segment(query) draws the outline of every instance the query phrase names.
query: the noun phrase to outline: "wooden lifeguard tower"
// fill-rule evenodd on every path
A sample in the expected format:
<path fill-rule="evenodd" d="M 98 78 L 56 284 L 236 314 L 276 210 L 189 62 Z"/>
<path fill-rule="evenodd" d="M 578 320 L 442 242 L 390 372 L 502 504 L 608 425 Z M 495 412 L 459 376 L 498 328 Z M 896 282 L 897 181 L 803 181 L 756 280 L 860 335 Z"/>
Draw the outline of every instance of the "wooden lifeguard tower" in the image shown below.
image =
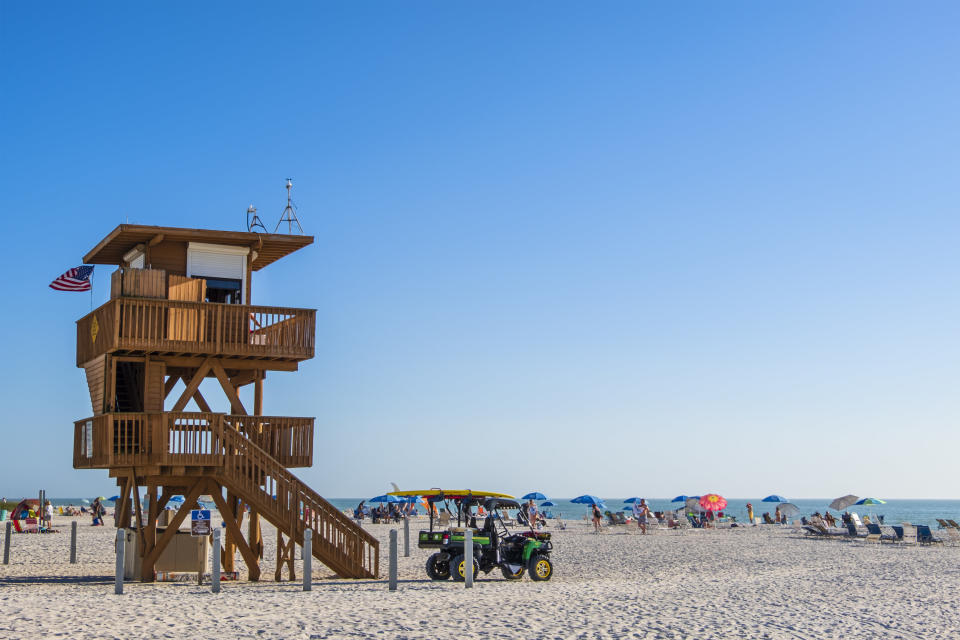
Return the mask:
<path fill-rule="evenodd" d="M 201 495 L 211 495 L 226 524 L 223 570 L 233 571 L 235 551 L 239 550 L 254 581 L 259 579 L 263 547 L 259 518 L 267 519 L 278 531 L 276 580 L 286 564 L 292 580 L 295 544 L 303 544 L 304 531 L 312 529 L 312 555 L 342 577 L 371 578 L 379 574 L 379 542 L 292 474 L 287 468 L 312 466 L 314 417 L 263 416 L 263 384 L 268 371 L 297 371 L 299 362 L 314 357 L 315 309 L 251 306 L 252 273 L 313 242 L 310 236 L 205 230 L 122 224 L 84 256 L 84 263 L 118 265 L 112 275 L 110 300 L 77 322 L 77 366 L 85 370 L 94 416 L 75 422 L 73 460 L 76 469 L 108 469 L 120 488 L 116 517 L 117 527 L 136 527 L 142 580 L 153 581 L 155 563 Z M 205 378 L 215 378 L 230 404 L 230 414 L 213 412 L 198 388 Z M 158 535 L 158 516 L 176 493 L 186 498 L 162 534 Z M 237 390 L 248 384 L 255 385 L 252 412 L 242 404 Z M 177 397 L 170 394 L 180 380 L 186 387 Z M 141 509 L 140 487 L 146 487 L 147 505 Z M 192 399 L 200 411 L 184 411 Z M 241 529 L 247 511 L 247 540 Z"/>

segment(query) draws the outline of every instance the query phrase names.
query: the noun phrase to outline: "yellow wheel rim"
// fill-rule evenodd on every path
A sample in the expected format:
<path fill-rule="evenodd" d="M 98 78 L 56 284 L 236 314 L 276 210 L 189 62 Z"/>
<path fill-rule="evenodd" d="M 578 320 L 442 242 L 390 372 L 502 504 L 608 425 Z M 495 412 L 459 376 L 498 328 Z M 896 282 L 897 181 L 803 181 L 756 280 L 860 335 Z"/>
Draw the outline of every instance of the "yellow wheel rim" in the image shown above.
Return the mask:
<path fill-rule="evenodd" d="M 542 578 L 546 578 L 550 575 L 551 571 L 550 563 L 546 561 L 541 559 L 536 563 L 535 568 L 536 573 L 538 577 Z"/>

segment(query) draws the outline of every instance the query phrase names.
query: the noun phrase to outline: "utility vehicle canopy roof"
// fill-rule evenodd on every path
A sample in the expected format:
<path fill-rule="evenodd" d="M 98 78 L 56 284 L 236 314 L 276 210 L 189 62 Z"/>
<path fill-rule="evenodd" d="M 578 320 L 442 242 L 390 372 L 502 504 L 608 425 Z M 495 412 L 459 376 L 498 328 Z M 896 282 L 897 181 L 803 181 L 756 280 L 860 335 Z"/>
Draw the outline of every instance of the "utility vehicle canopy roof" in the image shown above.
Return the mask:
<path fill-rule="evenodd" d="M 401 497 L 421 496 L 431 502 L 435 502 L 441 500 L 455 500 L 470 499 L 476 501 L 482 501 L 489 498 L 497 498 L 514 499 L 515 497 L 511 495 L 503 493 L 485 491 L 464 489 L 460 490 L 445 490 L 437 488 L 432 488 L 425 490 L 397 491 L 386 494 Z"/>

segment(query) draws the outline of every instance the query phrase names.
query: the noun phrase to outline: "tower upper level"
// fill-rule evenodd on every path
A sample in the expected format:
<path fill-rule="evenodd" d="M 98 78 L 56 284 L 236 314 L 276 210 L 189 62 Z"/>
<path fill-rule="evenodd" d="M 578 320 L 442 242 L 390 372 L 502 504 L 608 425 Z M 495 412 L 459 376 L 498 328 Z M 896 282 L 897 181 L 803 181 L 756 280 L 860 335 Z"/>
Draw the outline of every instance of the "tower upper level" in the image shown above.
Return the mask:
<path fill-rule="evenodd" d="M 277 361 L 279 366 L 314 357 L 315 310 L 257 306 L 252 305 L 252 273 L 314 242 L 312 236 L 227 231 L 121 224 L 84 256 L 84 263 L 118 265 L 111 277 L 111 300 L 77 322 L 77 363 L 78 367 L 105 353 L 194 357 L 213 356 Z"/>

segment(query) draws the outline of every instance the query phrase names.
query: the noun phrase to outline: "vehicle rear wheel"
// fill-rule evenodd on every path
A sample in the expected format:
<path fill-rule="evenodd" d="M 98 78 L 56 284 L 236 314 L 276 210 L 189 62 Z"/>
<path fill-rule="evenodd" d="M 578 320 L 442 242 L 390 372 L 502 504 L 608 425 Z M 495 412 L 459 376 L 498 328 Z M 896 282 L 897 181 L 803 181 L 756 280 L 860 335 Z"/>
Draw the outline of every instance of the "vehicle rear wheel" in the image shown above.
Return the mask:
<path fill-rule="evenodd" d="M 544 555 L 535 554 L 530 557 L 527 569 L 528 569 L 531 579 L 535 581 L 548 581 L 552 576 L 552 564 L 549 557 Z"/>
<path fill-rule="evenodd" d="M 426 565 L 426 571 L 431 580 L 446 580 L 450 578 L 450 572 L 449 563 L 446 561 L 440 560 L 440 553 L 433 553 L 428 559 Z"/>
<path fill-rule="evenodd" d="M 503 575 L 506 580 L 519 580 L 523 577 L 525 570 L 523 566 L 520 566 L 514 573 L 508 565 L 504 564 L 505 565 L 501 565 L 501 570 Z"/>
<path fill-rule="evenodd" d="M 449 565 L 451 574 L 454 581 L 464 581 L 468 565 L 468 562 L 462 554 L 458 554 L 452 558 Z M 479 565 L 475 557 L 472 561 L 473 578 L 476 579 L 479 571 Z"/>

